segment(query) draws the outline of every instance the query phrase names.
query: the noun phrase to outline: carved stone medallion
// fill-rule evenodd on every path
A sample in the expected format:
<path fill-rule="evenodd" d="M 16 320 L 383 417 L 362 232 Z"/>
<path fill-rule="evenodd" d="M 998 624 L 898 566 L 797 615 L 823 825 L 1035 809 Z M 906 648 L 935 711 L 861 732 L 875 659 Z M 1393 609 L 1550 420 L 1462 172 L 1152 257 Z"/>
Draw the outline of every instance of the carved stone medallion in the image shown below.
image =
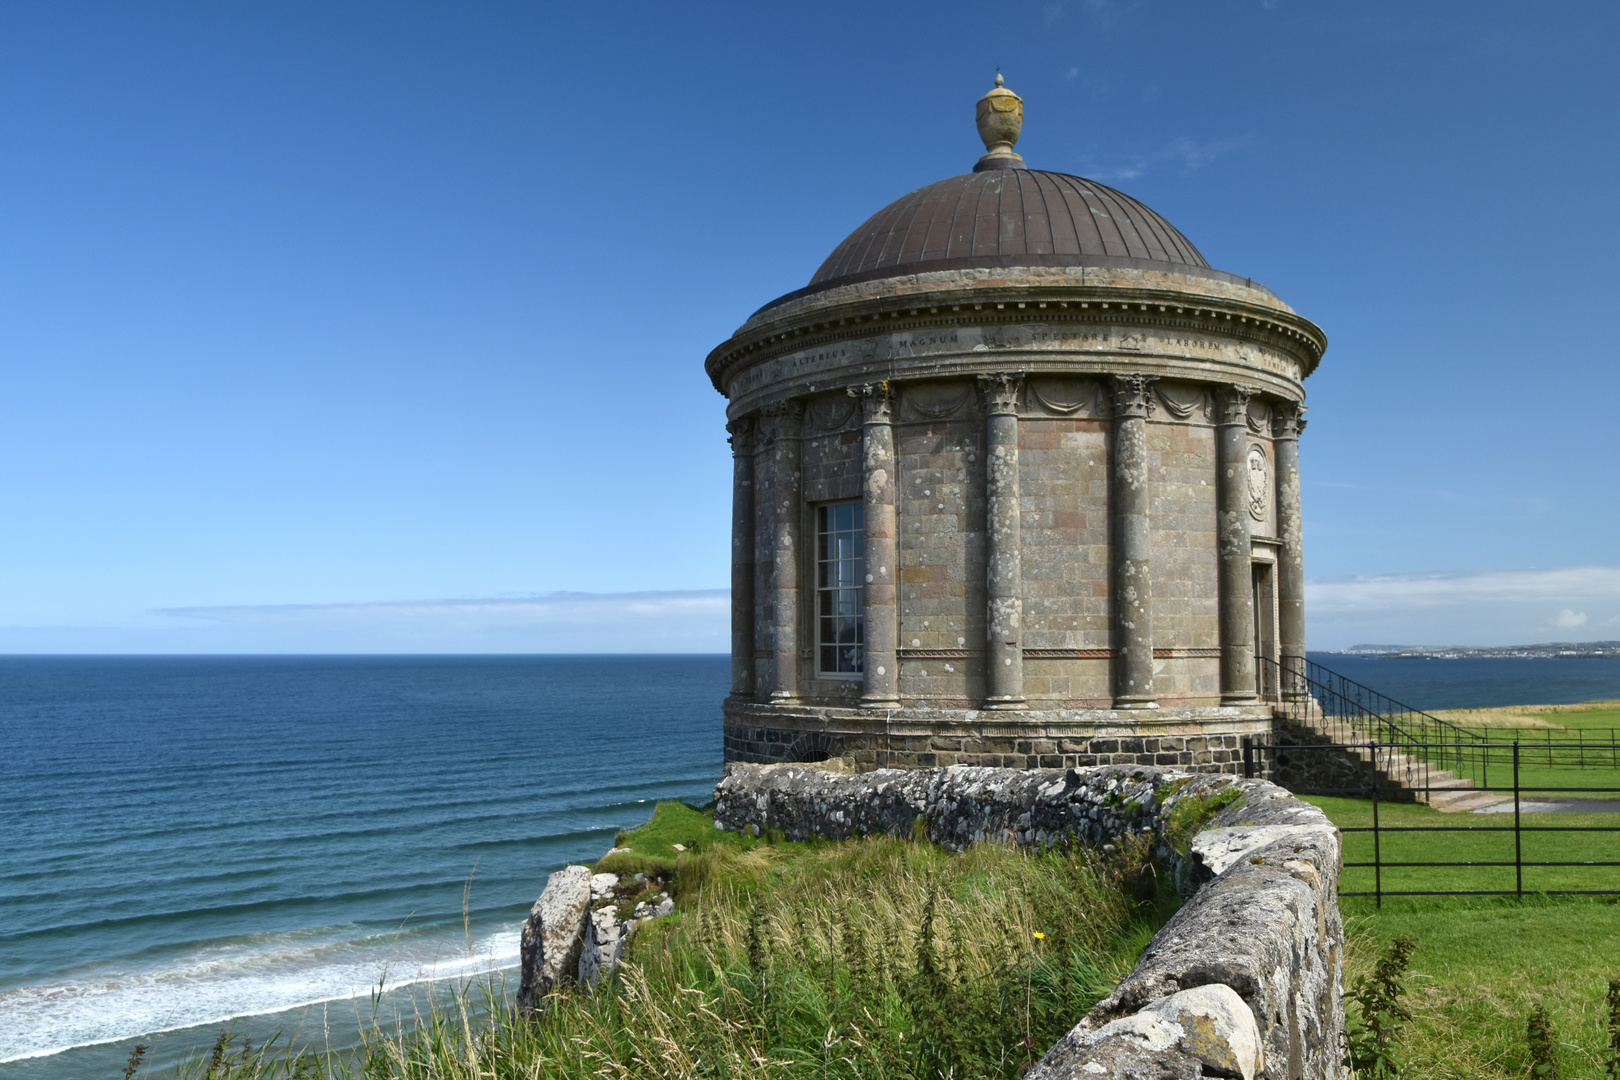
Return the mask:
<path fill-rule="evenodd" d="M 1250 515 L 1257 520 L 1264 520 L 1268 512 L 1270 492 L 1269 464 L 1265 449 L 1258 444 L 1251 444 L 1247 454 L 1248 508 Z"/>

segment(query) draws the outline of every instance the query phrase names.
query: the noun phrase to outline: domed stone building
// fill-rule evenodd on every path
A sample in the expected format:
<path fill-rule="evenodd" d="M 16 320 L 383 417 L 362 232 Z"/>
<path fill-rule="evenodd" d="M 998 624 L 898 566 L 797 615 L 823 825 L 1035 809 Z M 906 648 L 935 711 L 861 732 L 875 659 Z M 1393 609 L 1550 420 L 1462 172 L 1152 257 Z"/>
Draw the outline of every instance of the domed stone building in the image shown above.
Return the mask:
<path fill-rule="evenodd" d="M 1023 124 L 1023 102 L 998 79 L 977 109 L 986 152 L 971 172 L 923 187 L 879 211 L 834 249 L 806 287 L 769 302 L 707 357 L 706 371 L 728 402 L 734 460 L 732 693 L 723 705 L 727 761 L 810 761 L 849 756 L 862 768 L 965 764 L 1046 767 L 1133 762 L 1236 769 L 1241 736 L 1268 731 L 1278 672 L 1302 663 L 1305 650 L 1298 453 L 1304 385 L 1326 348 L 1324 333 L 1255 281 L 1214 269 L 1178 229 L 1132 197 L 1085 178 L 1029 169 L 1013 149 Z"/>

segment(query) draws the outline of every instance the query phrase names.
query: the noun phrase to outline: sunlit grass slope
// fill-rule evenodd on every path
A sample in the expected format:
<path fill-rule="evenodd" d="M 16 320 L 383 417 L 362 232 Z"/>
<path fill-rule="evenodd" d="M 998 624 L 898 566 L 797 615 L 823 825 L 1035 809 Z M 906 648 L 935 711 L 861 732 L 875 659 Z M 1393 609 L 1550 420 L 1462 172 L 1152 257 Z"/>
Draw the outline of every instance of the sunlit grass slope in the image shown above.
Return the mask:
<path fill-rule="evenodd" d="M 642 928 L 614 982 L 595 996 L 576 991 L 556 995 L 537 1023 L 516 1018 L 498 988 L 484 1004 L 469 993 L 413 1017 L 379 1016 L 369 1027 L 364 1052 L 349 1059 L 306 1059 L 306 1067 L 377 1078 L 794 1077 L 1017 1077 L 1125 974 L 1170 908 L 1151 884 L 1140 845 L 1109 854 L 1087 849 L 1033 852 L 991 843 L 954 856 L 922 840 L 888 838 L 796 844 L 717 832 L 709 815 L 678 804 L 662 804 L 650 824 L 619 837 L 622 848 L 597 869 L 672 877 L 677 914 Z M 269 1076 L 298 1067 L 285 1056 L 230 1075 Z M 189 1075 L 205 1076 L 207 1062 L 197 1062 Z"/>

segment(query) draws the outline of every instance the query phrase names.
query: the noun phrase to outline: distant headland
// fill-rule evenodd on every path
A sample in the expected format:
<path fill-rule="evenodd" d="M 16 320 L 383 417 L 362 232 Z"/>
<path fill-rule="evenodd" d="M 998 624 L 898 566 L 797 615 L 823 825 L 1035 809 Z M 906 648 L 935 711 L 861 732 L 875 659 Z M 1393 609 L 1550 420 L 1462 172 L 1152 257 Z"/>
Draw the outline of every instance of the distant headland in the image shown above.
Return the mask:
<path fill-rule="evenodd" d="M 1389 658 L 1434 659 L 1507 658 L 1538 659 L 1620 659 L 1620 640 L 1574 643 L 1564 642 L 1488 647 L 1394 645 L 1359 644 L 1343 650 L 1336 650 L 1337 654 Z"/>

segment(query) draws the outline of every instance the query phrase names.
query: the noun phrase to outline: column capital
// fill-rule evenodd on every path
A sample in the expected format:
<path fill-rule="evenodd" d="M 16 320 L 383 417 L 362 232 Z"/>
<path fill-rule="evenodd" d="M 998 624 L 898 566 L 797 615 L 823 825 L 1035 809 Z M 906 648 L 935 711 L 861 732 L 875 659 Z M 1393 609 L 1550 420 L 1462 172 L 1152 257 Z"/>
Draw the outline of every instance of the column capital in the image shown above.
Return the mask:
<path fill-rule="evenodd" d="M 849 388 L 848 393 L 861 401 L 863 425 L 892 423 L 892 411 L 894 396 L 887 380 L 878 383 Z"/>
<path fill-rule="evenodd" d="M 1015 373 L 999 373 L 977 376 L 976 380 L 984 399 L 987 413 L 991 415 L 1016 415 L 1024 377 L 1023 371 Z"/>
<path fill-rule="evenodd" d="M 1274 437 L 1278 439 L 1297 439 L 1306 426 L 1304 413 L 1308 410 L 1297 402 L 1284 402 L 1278 404 L 1273 411 Z"/>
<path fill-rule="evenodd" d="M 753 451 L 756 423 L 751 415 L 737 418 L 727 423 L 728 441 L 735 456 L 747 455 Z"/>
<path fill-rule="evenodd" d="M 1247 427 L 1247 409 L 1250 399 L 1260 392 L 1258 388 L 1240 385 L 1228 385 L 1220 388 L 1216 396 L 1217 402 L 1217 426 L 1226 426 L 1241 425 Z"/>
<path fill-rule="evenodd" d="M 1157 376 L 1134 374 L 1113 374 L 1111 381 L 1113 410 L 1116 417 L 1146 417 L 1150 413 L 1152 405 L 1150 385 L 1157 380 Z"/>
<path fill-rule="evenodd" d="M 797 399 L 789 399 L 765 406 L 761 411 L 764 417 L 762 427 L 771 439 L 784 437 L 791 438 L 800 438 L 805 408 L 804 401 Z"/>

